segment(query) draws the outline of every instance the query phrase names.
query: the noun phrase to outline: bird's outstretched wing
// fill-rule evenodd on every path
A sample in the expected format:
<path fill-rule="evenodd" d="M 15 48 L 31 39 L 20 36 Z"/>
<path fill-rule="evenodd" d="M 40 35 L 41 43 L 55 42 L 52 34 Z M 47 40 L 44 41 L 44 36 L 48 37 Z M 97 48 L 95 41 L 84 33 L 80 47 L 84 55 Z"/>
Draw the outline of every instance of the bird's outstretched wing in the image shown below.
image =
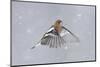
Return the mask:
<path fill-rule="evenodd" d="M 62 36 L 66 41 L 67 42 L 71 42 L 69 43 L 76 42 L 80 42 L 79 38 L 73 33 L 68 29 L 66 27 L 62 26 L 61 38 Z"/>
<path fill-rule="evenodd" d="M 32 49 L 39 45 L 43 45 L 48 46 L 51 48 L 56 48 L 66 46 L 66 43 L 71 42 L 79 42 L 79 38 L 73 33 L 69 30 L 63 26 L 62 25 L 62 30 L 59 36 L 57 33 L 58 32 L 55 32 L 54 26 L 51 26 L 48 30 L 43 36 L 38 43 L 37 45 L 36 43 L 36 45 L 32 47 Z"/>
<path fill-rule="evenodd" d="M 47 41 L 45 40 L 49 40 L 50 42 L 50 38 L 55 35 L 53 34 L 52 33 L 53 29 L 54 31 L 54 26 L 52 25 L 47 31 L 46 33 L 45 31 L 45 33 L 42 38 L 41 38 L 39 42 L 36 42 L 38 43 L 31 48 L 32 49 L 33 49 L 38 46 L 42 44 L 43 45 L 45 45 Z"/>
<path fill-rule="evenodd" d="M 41 40 L 41 45 L 49 46 L 51 48 L 55 48 L 63 46 L 63 45 L 65 42 L 63 38 L 55 31 L 54 26 L 53 26 L 48 30 L 49 31 L 45 33 Z"/>

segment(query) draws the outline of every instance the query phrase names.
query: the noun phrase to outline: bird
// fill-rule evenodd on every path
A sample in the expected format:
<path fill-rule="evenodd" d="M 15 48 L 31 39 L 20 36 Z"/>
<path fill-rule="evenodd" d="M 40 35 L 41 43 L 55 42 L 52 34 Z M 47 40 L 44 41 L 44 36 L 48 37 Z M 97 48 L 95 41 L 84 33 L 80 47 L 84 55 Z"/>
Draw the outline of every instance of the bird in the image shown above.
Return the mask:
<path fill-rule="evenodd" d="M 68 34 L 70 34 L 75 40 L 76 38 L 76 42 L 79 42 L 79 38 L 73 33 L 68 29 L 62 25 L 62 20 L 58 19 L 54 22 L 54 24 L 48 29 L 47 33 L 46 31 L 45 33 L 38 43 L 39 43 L 39 44 L 32 47 L 31 49 L 32 49 L 38 46 L 39 45 L 48 46 L 50 48 L 58 48 L 65 47 L 67 42 L 68 42 L 66 39 L 66 38 L 69 39 L 67 35 Z"/>

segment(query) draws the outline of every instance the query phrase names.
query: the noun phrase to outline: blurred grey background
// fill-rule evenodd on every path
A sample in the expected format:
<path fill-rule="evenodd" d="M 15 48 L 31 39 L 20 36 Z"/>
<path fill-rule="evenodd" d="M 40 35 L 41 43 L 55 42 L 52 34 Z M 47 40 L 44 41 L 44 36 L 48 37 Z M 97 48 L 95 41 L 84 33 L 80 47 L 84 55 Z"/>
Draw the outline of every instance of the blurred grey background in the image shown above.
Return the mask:
<path fill-rule="evenodd" d="M 53 63 L 66 62 L 71 62 L 82 61 L 86 61 L 95 60 L 95 7 L 91 6 L 85 6 L 67 5 L 54 4 L 38 3 L 21 2 L 17 2 L 13 1 L 12 4 L 12 64 L 14 65 L 18 65 L 35 64 Z M 43 35 L 49 28 L 57 19 L 61 19 L 63 21 L 63 25 L 70 30 L 76 35 L 79 37 L 80 41 L 80 43 L 76 44 L 75 43 L 71 44 L 68 44 L 68 49 L 58 48 L 45 48 L 41 46 L 34 48 L 36 49 L 31 50 L 30 48 L 38 42 Z"/>

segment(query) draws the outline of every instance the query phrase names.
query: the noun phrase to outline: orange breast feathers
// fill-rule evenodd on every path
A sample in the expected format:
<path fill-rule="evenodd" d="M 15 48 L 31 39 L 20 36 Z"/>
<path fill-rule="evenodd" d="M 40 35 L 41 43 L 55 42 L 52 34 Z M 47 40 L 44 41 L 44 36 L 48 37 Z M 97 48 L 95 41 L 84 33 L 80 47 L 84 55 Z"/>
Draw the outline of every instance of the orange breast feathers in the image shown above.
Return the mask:
<path fill-rule="evenodd" d="M 62 29 L 61 27 L 62 27 L 60 23 L 56 22 L 54 25 L 54 27 L 56 31 L 56 32 L 60 33 Z"/>

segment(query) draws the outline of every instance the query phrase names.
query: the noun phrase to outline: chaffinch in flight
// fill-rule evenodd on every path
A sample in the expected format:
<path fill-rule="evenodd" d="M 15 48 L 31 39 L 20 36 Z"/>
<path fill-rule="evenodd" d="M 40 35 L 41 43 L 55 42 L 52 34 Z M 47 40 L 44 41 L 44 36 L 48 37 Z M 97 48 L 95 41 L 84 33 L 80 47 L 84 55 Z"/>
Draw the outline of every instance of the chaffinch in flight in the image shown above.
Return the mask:
<path fill-rule="evenodd" d="M 68 40 L 67 34 L 69 34 L 74 38 L 76 39 L 76 42 L 79 42 L 79 38 L 75 35 L 69 30 L 63 26 L 62 25 L 62 21 L 60 19 L 56 20 L 57 21 L 53 24 L 55 25 L 52 25 L 49 29 L 43 36 L 40 41 L 39 40 L 40 45 L 48 46 L 48 47 L 52 48 L 65 47 L 66 46 L 66 42 L 69 42 L 64 38 L 67 38 Z M 36 47 L 37 46 L 39 45 L 36 45 L 32 47 L 32 49 Z"/>

